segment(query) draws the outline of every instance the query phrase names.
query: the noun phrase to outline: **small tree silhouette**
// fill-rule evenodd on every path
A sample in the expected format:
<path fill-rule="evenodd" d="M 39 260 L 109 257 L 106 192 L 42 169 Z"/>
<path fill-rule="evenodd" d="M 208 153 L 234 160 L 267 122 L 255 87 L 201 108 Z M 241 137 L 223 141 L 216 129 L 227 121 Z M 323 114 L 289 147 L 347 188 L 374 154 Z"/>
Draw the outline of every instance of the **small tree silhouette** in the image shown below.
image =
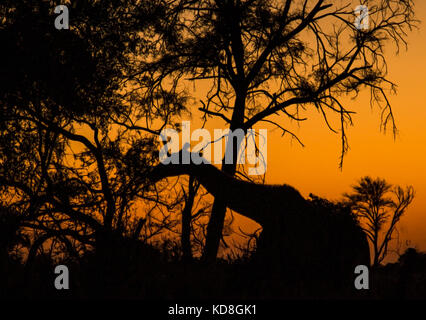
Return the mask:
<path fill-rule="evenodd" d="M 374 179 L 368 176 L 361 178 L 357 185 L 352 186 L 353 193 L 343 195 L 360 221 L 365 232 L 369 240 L 372 244 L 374 257 L 373 260 L 373 266 L 379 265 L 387 255 L 390 241 L 392 240 L 392 235 L 396 229 L 396 225 L 412 201 L 415 193 L 413 186 L 407 186 L 405 190 L 399 186 L 394 186 L 390 184 L 383 179 L 378 178 Z"/>

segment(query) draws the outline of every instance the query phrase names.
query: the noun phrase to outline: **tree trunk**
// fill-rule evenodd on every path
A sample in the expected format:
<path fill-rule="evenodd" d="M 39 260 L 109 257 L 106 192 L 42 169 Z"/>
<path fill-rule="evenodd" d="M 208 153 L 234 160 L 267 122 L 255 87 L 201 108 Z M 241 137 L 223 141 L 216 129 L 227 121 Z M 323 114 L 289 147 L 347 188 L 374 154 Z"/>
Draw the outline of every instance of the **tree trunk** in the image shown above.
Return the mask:
<path fill-rule="evenodd" d="M 188 197 L 187 197 L 184 210 L 182 212 L 182 226 L 181 241 L 183 256 L 183 261 L 192 261 L 192 252 L 190 238 L 191 230 L 192 210 L 196 193 L 196 188 L 194 185 L 194 180 L 193 176 L 190 176 L 189 181 L 189 186 Z"/>
<path fill-rule="evenodd" d="M 222 236 L 222 229 L 223 229 L 226 211 L 226 206 L 223 199 L 215 197 L 210 219 L 207 228 L 206 245 L 203 254 L 203 260 L 210 262 L 214 261 L 216 258 Z M 230 133 L 242 127 L 244 122 L 245 98 L 245 94 L 237 94 L 234 112 L 231 120 Z M 237 167 L 238 152 L 241 146 L 236 138 L 227 141 L 225 154 L 228 150 L 228 148 L 232 148 L 233 152 L 233 160 L 231 164 L 225 164 L 225 156 L 222 161 L 222 166 L 221 170 L 231 176 L 235 175 Z"/>
<path fill-rule="evenodd" d="M 374 233 L 374 240 L 373 244 L 374 250 L 374 260 L 373 267 L 377 267 L 379 263 L 379 259 L 378 244 L 378 236 L 379 236 L 377 227 L 376 226 Z"/>

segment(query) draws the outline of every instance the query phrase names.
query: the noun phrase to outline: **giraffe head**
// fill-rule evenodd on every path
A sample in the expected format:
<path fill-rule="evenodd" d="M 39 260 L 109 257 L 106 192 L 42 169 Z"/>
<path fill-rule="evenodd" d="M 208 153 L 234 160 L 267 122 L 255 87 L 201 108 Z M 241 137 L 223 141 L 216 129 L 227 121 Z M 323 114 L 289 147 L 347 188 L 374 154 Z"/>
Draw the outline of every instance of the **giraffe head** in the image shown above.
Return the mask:
<path fill-rule="evenodd" d="M 169 153 L 167 149 L 163 147 L 160 151 L 160 163 L 152 169 L 148 176 L 151 181 L 155 182 L 164 178 L 169 177 L 187 174 L 189 175 L 194 174 L 200 170 L 207 165 L 211 165 L 206 159 L 202 157 L 202 152 L 197 153 L 189 151 L 190 145 L 189 143 L 185 143 L 183 147 L 180 151 L 173 153 Z"/>

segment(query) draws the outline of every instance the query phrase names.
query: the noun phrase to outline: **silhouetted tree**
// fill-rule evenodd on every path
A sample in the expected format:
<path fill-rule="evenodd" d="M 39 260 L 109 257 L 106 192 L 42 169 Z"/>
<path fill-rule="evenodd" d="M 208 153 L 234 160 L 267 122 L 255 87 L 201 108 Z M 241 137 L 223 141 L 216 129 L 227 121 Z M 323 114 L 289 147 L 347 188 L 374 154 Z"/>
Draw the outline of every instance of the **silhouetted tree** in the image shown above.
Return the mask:
<path fill-rule="evenodd" d="M 156 29 L 145 35 L 149 55 L 134 65 L 136 75 L 140 80 L 141 85 L 152 89 L 167 88 L 185 98 L 185 90 L 202 83 L 211 86 L 199 107 L 205 121 L 212 117 L 220 118 L 231 131 L 240 129 L 246 132 L 256 124 L 265 123 L 273 125 L 299 141 L 286 124 L 286 120 L 301 122 L 307 119 L 303 114 L 310 105 L 323 115 L 326 125 L 334 132 L 340 132 L 342 143 L 341 166 L 348 147 L 345 127 L 352 122 L 352 110 L 342 102 L 343 95 L 356 95 L 363 87 L 370 90 L 372 103 L 378 103 L 382 108 L 382 124 L 385 129 L 388 124 L 396 132 L 392 109 L 388 99 L 388 89 L 394 90 L 395 86 L 387 77 L 387 68 L 384 48 L 386 44 L 406 45 L 407 31 L 415 25 L 413 6 L 413 1 L 382 0 L 360 1 L 369 8 L 369 29 L 359 31 L 354 23 L 356 16 L 353 10 L 361 3 L 351 0 L 339 2 L 323 0 L 312 1 L 294 0 L 279 1 L 269 0 L 181 0 L 170 2 L 156 25 Z M 221 237 L 226 208 L 223 199 L 215 198 L 207 233 L 205 257 L 210 260 L 216 257 Z M 222 170 L 231 175 L 237 172 L 237 156 L 242 146 L 236 139 L 230 139 L 225 150 L 233 151 L 234 158 L 231 164 L 222 163 Z"/>
<path fill-rule="evenodd" d="M 0 206 L 0 266 L 9 258 L 8 256 L 9 250 L 21 240 L 23 240 L 19 234 L 18 234 L 20 226 L 20 218 L 18 214 L 10 209 L 2 206 Z"/>
<path fill-rule="evenodd" d="M 408 185 L 405 190 L 399 186 L 394 187 L 383 179 L 378 178 L 374 179 L 367 176 L 360 179 L 358 183 L 352 187 L 354 192 L 344 195 L 347 202 L 362 223 L 365 232 L 373 247 L 373 266 L 378 266 L 387 255 L 390 241 L 393 239 L 392 236 L 400 219 L 414 198 L 414 188 Z"/>
<path fill-rule="evenodd" d="M 185 192 L 185 206 L 182 212 L 182 220 L 181 241 L 183 257 L 187 261 L 192 259 L 192 251 L 190 238 L 191 234 L 191 229 L 192 211 L 196 194 L 199 187 L 199 183 L 195 182 L 193 177 L 191 176 L 189 180 L 189 186 L 187 195 Z"/>
<path fill-rule="evenodd" d="M 149 30 L 163 11 L 161 3 L 127 0 L 113 1 L 75 1 L 70 8 L 70 30 L 56 30 L 54 9 L 61 1 L 6 1 L 0 3 L 0 38 L 3 56 L 0 62 L 0 198 L 19 213 L 21 227 L 32 233 L 33 242 L 30 257 L 38 252 L 47 241 L 57 241 L 77 252 L 101 243 L 113 233 L 122 235 L 138 233 L 141 224 L 132 220 L 131 210 L 138 201 L 161 201 L 155 192 L 147 193 L 142 173 L 156 160 L 153 156 L 157 149 L 154 138 L 172 116 L 180 113 L 183 107 L 174 94 L 166 90 L 154 90 L 157 98 L 149 103 L 130 89 L 134 85 L 130 73 L 135 56 L 143 54 L 145 43 L 139 34 Z"/>

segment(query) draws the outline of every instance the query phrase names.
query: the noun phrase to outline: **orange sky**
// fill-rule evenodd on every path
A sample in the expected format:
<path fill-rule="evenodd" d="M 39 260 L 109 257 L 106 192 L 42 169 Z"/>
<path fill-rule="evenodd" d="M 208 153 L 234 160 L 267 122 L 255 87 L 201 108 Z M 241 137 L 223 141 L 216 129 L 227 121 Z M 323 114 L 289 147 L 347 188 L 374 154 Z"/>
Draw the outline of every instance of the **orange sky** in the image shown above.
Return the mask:
<path fill-rule="evenodd" d="M 398 56 L 390 48 L 386 51 L 389 69 L 389 79 L 397 83 L 398 90 L 396 95 L 390 96 L 400 135 L 394 140 L 391 132 L 385 135 L 380 131 L 380 115 L 378 109 L 371 109 L 369 105 L 369 94 L 363 94 L 355 101 L 348 100 L 348 105 L 358 112 L 353 118 L 354 126 L 349 128 L 348 132 L 350 147 L 342 172 L 337 165 L 340 148 L 339 136 L 329 132 L 318 114 L 312 113 L 312 117 L 296 131 L 305 144 L 305 149 L 286 138 L 279 138 L 279 133 L 268 132 L 268 168 L 266 177 L 268 183 L 287 183 L 296 187 L 305 195 L 311 193 L 331 199 L 338 199 L 342 193 L 350 191 L 350 185 L 362 176 L 367 175 L 383 177 L 390 183 L 403 185 L 412 184 L 416 191 L 416 197 L 399 224 L 402 241 L 410 240 L 410 245 L 426 251 L 426 75 L 426 28 L 423 22 L 418 30 L 413 31 L 408 37 L 409 45 L 408 51 L 402 50 Z M 418 0 L 416 4 L 416 16 L 422 21 L 426 21 L 426 1 Z"/>

